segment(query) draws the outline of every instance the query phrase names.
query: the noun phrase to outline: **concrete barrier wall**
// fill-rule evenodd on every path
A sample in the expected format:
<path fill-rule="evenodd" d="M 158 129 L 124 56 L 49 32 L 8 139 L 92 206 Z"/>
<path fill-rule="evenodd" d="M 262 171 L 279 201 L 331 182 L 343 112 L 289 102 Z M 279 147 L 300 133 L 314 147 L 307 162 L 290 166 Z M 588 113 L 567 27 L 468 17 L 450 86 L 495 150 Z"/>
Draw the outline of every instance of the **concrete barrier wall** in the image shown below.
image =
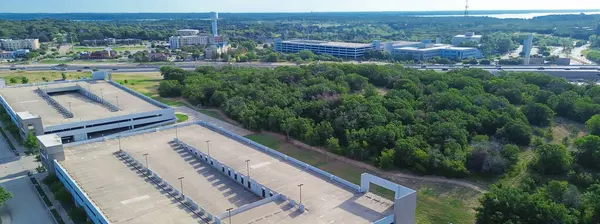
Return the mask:
<path fill-rule="evenodd" d="M 269 197 L 252 203 L 244 205 L 235 209 L 231 211 L 231 216 L 238 214 L 263 205 L 277 200 L 282 200 L 282 195 L 278 194 L 271 197 Z M 221 214 L 217 218 L 224 219 L 229 217 L 229 212 Z"/>
<path fill-rule="evenodd" d="M 388 216 L 387 216 L 377 221 L 373 222 L 373 224 L 390 224 L 394 223 L 394 216 L 393 214 Z"/>
<path fill-rule="evenodd" d="M 288 161 L 292 164 L 297 166 L 301 168 L 307 169 L 322 177 L 333 181 L 339 184 L 356 192 L 360 192 L 360 186 L 357 185 L 336 176 L 328 173 L 310 165 L 293 158 L 285 155 L 275 150 L 269 148 L 253 141 L 238 135 L 234 133 L 211 124 L 204 121 L 198 121 L 197 123 L 204 127 L 229 137 L 239 142 L 250 146 L 258 150 L 263 151 L 275 157 L 278 157 Z"/>
<path fill-rule="evenodd" d="M 91 199 L 87 195 L 70 176 L 62 166 L 54 159 L 54 165 L 57 176 L 69 191 L 72 194 L 76 195 L 75 199 L 77 203 L 83 207 L 87 214 L 90 220 L 95 224 L 110 224 L 109 220 L 104 215 L 98 207 L 93 204 Z"/>
<path fill-rule="evenodd" d="M 197 149 L 189 145 L 178 139 L 173 139 L 187 151 L 197 157 L 201 161 L 206 164 L 211 166 L 224 175 L 228 177 L 238 184 L 249 190 L 249 191 L 262 198 L 267 198 L 271 197 L 272 192 L 274 196 L 279 194 L 266 187 L 252 179 L 250 179 L 243 175 L 243 174 L 211 157 Z M 248 182 L 250 182 L 250 188 L 248 188 Z M 263 194 L 263 188 L 265 193 Z"/>
<path fill-rule="evenodd" d="M 21 126 L 17 124 L 20 122 L 17 122 L 18 120 L 14 110 L 12 108 L 0 94 L 0 103 L 7 112 L 9 115 L 14 124 L 18 127 Z"/>
<path fill-rule="evenodd" d="M 145 100 L 150 103 L 159 107 L 164 108 L 169 108 L 171 107 L 167 105 L 151 98 L 145 95 L 141 94 L 122 85 L 118 83 L 111 80 L 107 82 L 118 88 L 133 95 Z"/>
<path fill-rule="evenodd" d="M 49 85 L 58 84 L 73 83 L 89 81 L 91 79 L 81 78 L 83 79 L 67 80 L 60 81 L 44 82 L 39 82 L 35 83 L 23 84 L 7 86 L 4 88 L 12 88 L 29 87 L 34 86 Z"/>
<path fill-rule="evenodd" d="M 78 84 L 76 84 L 77 88 L 77 89 L 80 93 L 81 94 L 99 103 L 104 105 L 109 108 L 112 112 L 119 111 L 120 109 L 118 106 L 114 105 L 101 97 L 94 94 Z"/>

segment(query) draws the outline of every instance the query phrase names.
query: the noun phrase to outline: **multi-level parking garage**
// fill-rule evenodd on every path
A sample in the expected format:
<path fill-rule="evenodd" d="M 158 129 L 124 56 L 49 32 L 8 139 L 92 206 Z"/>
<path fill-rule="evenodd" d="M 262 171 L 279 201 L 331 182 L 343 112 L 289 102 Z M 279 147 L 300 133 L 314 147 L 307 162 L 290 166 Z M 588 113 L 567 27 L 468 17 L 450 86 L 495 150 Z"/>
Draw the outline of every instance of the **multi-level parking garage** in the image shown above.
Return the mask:
<path fill-rule="evenodd" d="M 124 131 L 161 125 L 175 121 L 174 109 L 110 80 L 104 80 L 107 73 L 101 73 L 94 79 L 74 80 L 11 86 L 0 88 L 0 102 L 20 131 L 22 136 L 26 136 L 30 131 L 36 135 L 55 134 L 61 137 L 63 142 L 69 142 L 85 140 Z"/>
<path fill-rule="evenodd" d="M 53 161 L 45 165 L 56 174 L 73 195 L 78 204 L 84 208 L 93 223 L 387 223 L 414 223 L 417 192 L 369 174 L 362 174 L 360 186 L 347 181 L 213 125 L 201 122 L 156 128 L 61 145 L 58 135 L 51 134 L 38 137 L 42 154 Z M 369 188 L 374 184 L 393 191 L 392 200 L 370 193 Z"/>

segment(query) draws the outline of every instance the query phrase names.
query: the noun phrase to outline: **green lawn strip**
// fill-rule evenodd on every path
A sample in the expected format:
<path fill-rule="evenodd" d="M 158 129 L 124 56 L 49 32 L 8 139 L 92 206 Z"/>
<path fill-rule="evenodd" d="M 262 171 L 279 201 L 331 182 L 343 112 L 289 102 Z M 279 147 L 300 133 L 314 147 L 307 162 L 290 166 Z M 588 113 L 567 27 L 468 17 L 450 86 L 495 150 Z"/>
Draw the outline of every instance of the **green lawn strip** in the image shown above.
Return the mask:
<path fill-rule="evenodd" d="M 35 178 L 31 177 L 30 178 L 30 179 L 33 184 L 38 192 L 42 198 L 47 207 L 52 207 L 53 205 L 52 203 L 47 196 Z"/>
<path fill-rule="evenodd" d="M 65 223 L 59 214 L 55 209 L 52 209 L 50 210 L 52 214 L 55 218 L 56 220 L 59 224 L 63 224 Z"/>
<path fill-rule="evenodd" d="M 187 121 L 189 117 L 188 115 L 176 113 L 175 115 L 177 119 L 178 124 L 180 122 L 182 122 Z"/>
<path fill-rule="evenodd" d="M 475 223 L 475 217 L 474 213 L 466 201 L 474 198 L 464 198 L 466 194 L 454 192 L 455 191 L 440 193 L 435 191 L 430 187 L 423 187 L 418 190 L 417 203 L 416 223 L 430 223 L 434 224 L 461 223 Z M 308 150 L 302 150 L 286 142 L 283 142 L 271 136 L 264 134 L 252 134 L 244 137 L 266 146 L 337 176 L 356 184 L 360 184 L 360 175 L 368 171 L 334 159 L 328 158 L 320 153 Z M 393 197 L 392 192 L 377 186 L 372 188 L 372 192 L 387 198 Z"/>

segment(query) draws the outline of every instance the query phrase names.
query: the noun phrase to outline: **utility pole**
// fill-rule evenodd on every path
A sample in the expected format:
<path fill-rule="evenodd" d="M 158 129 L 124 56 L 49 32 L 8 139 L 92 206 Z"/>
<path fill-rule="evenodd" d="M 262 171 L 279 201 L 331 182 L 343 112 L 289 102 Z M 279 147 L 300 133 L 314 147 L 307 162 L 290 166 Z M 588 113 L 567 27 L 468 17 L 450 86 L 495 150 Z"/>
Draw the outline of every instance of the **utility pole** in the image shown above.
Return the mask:
<path fill-rule="evenodd" d="M 181 194 L 184 195 L 183 181 L 184 177 L 180 177 L 178 178 L 180 181 L 180 186 Z"/>

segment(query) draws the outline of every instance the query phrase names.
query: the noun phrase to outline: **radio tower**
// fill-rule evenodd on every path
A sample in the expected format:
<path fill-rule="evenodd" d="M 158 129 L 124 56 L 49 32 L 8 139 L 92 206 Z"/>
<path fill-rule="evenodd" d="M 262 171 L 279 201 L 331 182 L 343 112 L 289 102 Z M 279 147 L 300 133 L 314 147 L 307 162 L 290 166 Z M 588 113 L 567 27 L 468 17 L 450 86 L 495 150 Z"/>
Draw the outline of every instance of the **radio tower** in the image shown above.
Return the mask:
<path fill-rule="evenodd" d="M 465 11 L 464 13 L 465 17 L 468 17 L 468 8 L 469 10 L 468 0 L 466 0 Z"/>

